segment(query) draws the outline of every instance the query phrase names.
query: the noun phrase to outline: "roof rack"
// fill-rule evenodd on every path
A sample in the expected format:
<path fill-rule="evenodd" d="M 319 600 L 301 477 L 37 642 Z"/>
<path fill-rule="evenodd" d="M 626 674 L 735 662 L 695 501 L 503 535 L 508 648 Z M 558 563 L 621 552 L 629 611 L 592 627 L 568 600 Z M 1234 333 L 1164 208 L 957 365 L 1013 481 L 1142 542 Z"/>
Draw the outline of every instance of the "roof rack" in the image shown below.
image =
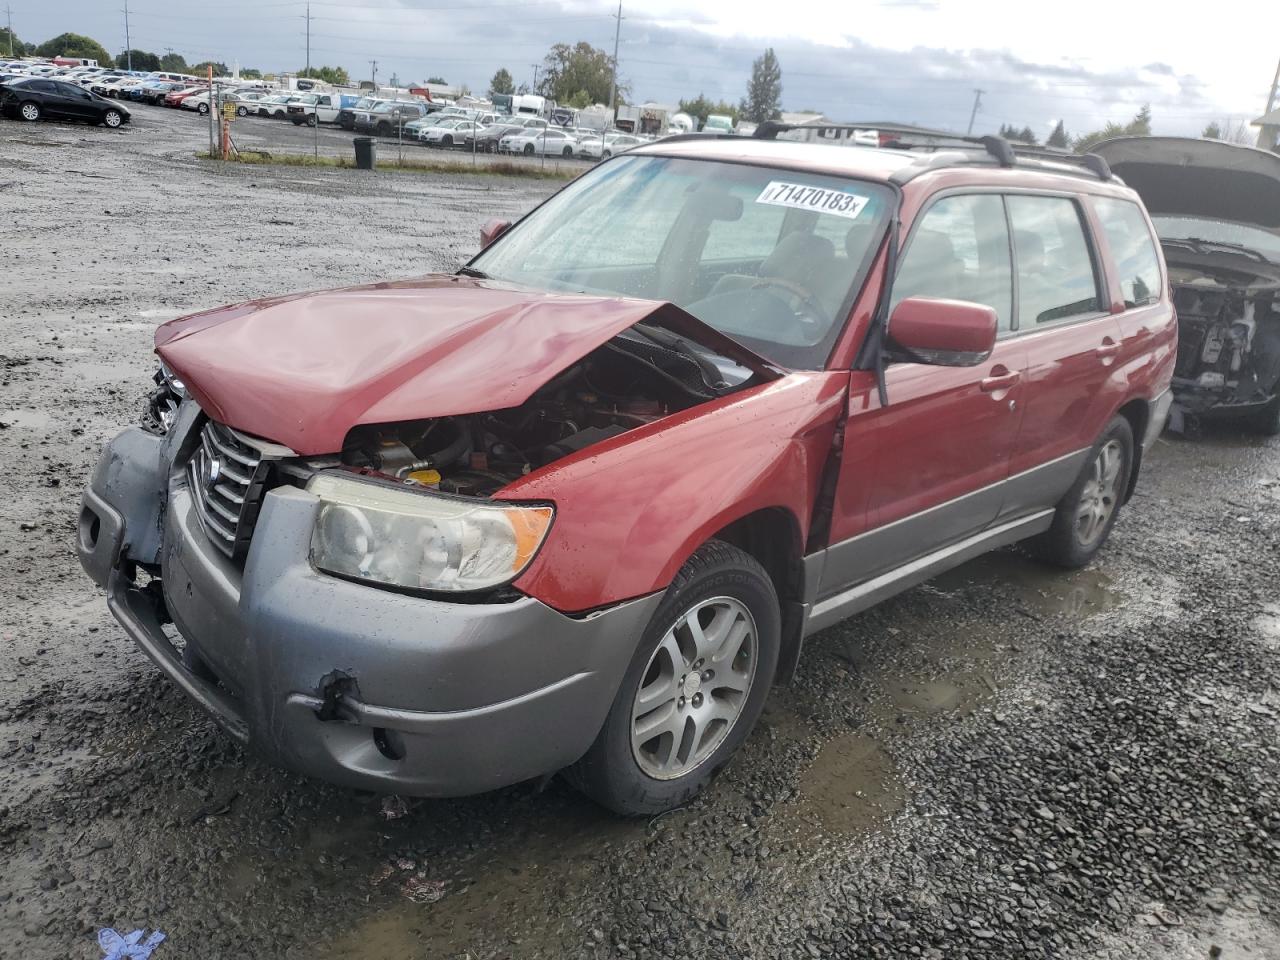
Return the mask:
<path fill-rule="evenodd" d="M 957 165 L 956 151 L 980 149 L 1002 167 L 1009 168 L 1016 166 L 1020 158 L 1036 161 L 1049 161 L 1080 167 L 1103 182 L 1115 179 L 1106 161 L 1096 154 L 1079 154 L 1047 148 L 1013 143 L 1001 137 L 990 135 L 975 137 L 924 130 L 918 128 L 839 123 L 784 123 L 777 121 L 766 121 L 758 126 L 753 136 L 758 139 L 776 140 L 779 134 L 795 130 L 814 131 L 820 135 L 827 131 L 875 131 L 883 135 L 898 134 L 902 137 L 920 138 L 915 142 L 903 139 L 891 139 L 883 144 L 888 149 L 932 151 L 937 158 L 904 174 L 909 178 L 929 169 Z"/>

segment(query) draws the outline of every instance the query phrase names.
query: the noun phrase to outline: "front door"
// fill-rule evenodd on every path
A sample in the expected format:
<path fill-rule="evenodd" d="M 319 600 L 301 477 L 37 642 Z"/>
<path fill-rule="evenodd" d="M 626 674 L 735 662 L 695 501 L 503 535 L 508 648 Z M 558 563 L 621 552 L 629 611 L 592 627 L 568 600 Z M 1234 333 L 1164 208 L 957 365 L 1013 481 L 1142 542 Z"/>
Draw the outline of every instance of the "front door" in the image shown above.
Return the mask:
<path fill-rule="evenodd" d="M 995 194 L 951 194 L 936 201 L 919 217 L 904 247 L 892 292 L 892 305 L 910 296 L 969 301 L 992 306 L 999 318 L 999 338 L 991 357 L 975 367 L 947 367 L 893 362 L 886 370 L 888 406 L 880 406 L 870 378 L 855 374 L 828 554 L 821 580 L 819 596 L 829 596 L 984 529 L 999 515 L 1025 396 L 1026 347 L 1012 336 L 1012 297 L 1010 243 L 1002 198 Z"/>

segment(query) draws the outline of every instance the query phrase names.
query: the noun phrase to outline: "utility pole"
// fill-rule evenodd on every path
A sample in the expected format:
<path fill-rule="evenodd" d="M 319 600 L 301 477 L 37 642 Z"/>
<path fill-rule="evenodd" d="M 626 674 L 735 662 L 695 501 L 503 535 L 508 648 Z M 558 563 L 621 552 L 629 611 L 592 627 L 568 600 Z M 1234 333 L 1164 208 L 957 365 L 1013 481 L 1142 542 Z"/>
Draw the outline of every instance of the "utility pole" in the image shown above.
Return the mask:
<path fill-rule="evenodd" d="M 371 80 L 375 94 L 377 89 L 376 80 L 377 60 L 370 60 L 369 62 L 371 66 Z"/>
<path fill-rule="evenodd" d="M 6 9 L 7 23 L 9 46 L 9 57 L 12 59 L 14 55 L 12 21 L 11 18 L 11 9 L 7 4 Z"/>
<path fill-rule="evenodd" d="M 617 12 L 614 16 L 616 20 L 615 29 L 615 42 L 612 61 L 611 82 L 609 101 L 608 107 L 611 114 L 614 114 L 616 97 L 619 47 L 621 23 L 623 19 L 622 12 L 622 2 L 619 0 Z"/>
<path fill-rule="evenodd" d="M 310 27 L 311 23 L 310 4 L 306 4 L 306 13 L 305 17 L 306 21 L 306 75 L 310 77 Z"/>
<path fill-rule="evenodd" d="M 129 14 L 127 0 L 125 0 L 124 9 L 124 14 L 126 34 L 126 47 L 127 69 L 132 73 L 132 50 L 130 37 Z"/>
<path fill-rule="evenodd" d="M 534 72 L 533 75 L 533 82 L 531 90 L 532 94 L 536 94 L 538 89 L 537 84 L 538 73 L 541 65 L 536 63 L 531 65 Z"/>
<path fill-rule="evenodd" d="M 966 135 L 971 137 L 976 116 L 980 106 L 981 98 L 985 91 L 980 89 L 974 89 L 975 97 Z"/>
<path fill-rule="evenodd" d="M 1260 129 L 1257 141 L 1257 147 L 1266 150 L 1273 150 L 1276 145 L 1274 130 L 1274 125 L 1262 125 Z M 1280 85 L 1280 62 L 1278 62 L 1276 72 L 1271 86 L 1264 117 L 1272 112 L 1275 107 L 1278 89 Z"/>

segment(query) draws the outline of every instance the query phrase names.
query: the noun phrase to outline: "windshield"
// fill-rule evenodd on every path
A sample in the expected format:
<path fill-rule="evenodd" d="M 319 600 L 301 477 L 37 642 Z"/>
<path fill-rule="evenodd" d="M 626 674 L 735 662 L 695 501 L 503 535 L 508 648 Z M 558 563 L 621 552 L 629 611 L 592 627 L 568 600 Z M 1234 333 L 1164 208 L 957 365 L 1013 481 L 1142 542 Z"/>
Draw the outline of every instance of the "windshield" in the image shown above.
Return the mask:
<path fill-rule="evenodd" d="M 824 175 L 714 161 L 633 155 L 606 163 L 570 184 L 482 253 L 471 265 L 492 278 L 546 290 L 610 294 L 673 302 L 711 326 L 784 367 L 822 369 L 882 237 L 893 194 L 881 185 Z"/>
<path fill-rule="evenodd" d="M 1160 239 L 1195 239 L 1240 246 L 1257 253 L 1271 261 L 1280 263 L 1280 236 L 1263 229 L 1237 223 L 1204 218 L 1152 215 L 1152 221 Z"/>

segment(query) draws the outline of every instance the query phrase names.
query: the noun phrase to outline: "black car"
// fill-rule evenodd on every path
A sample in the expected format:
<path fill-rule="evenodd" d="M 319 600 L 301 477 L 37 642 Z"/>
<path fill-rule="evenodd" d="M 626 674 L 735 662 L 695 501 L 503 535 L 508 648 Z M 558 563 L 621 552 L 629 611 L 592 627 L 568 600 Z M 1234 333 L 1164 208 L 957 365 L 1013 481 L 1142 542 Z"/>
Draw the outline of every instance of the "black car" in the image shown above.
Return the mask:
<path fill-rule="evenodd" d="M 12 118 L 33 121 L 44 119 L 79 120 L 115 128 L 131 120 L 131 114 L 125 107 L 73 84 L 58 80 L 42 78 L 29 78 L 10 82 L 0 87 L 0 113 Z"/>
<path fill-rule="evenodd" d="M 482 128 L 477 135 L 468 134 L 464 141 L 464 149 L 488 153 L 496 153 L 501 138 L 524 128 L 519 124 L 499 124 Z"/>

